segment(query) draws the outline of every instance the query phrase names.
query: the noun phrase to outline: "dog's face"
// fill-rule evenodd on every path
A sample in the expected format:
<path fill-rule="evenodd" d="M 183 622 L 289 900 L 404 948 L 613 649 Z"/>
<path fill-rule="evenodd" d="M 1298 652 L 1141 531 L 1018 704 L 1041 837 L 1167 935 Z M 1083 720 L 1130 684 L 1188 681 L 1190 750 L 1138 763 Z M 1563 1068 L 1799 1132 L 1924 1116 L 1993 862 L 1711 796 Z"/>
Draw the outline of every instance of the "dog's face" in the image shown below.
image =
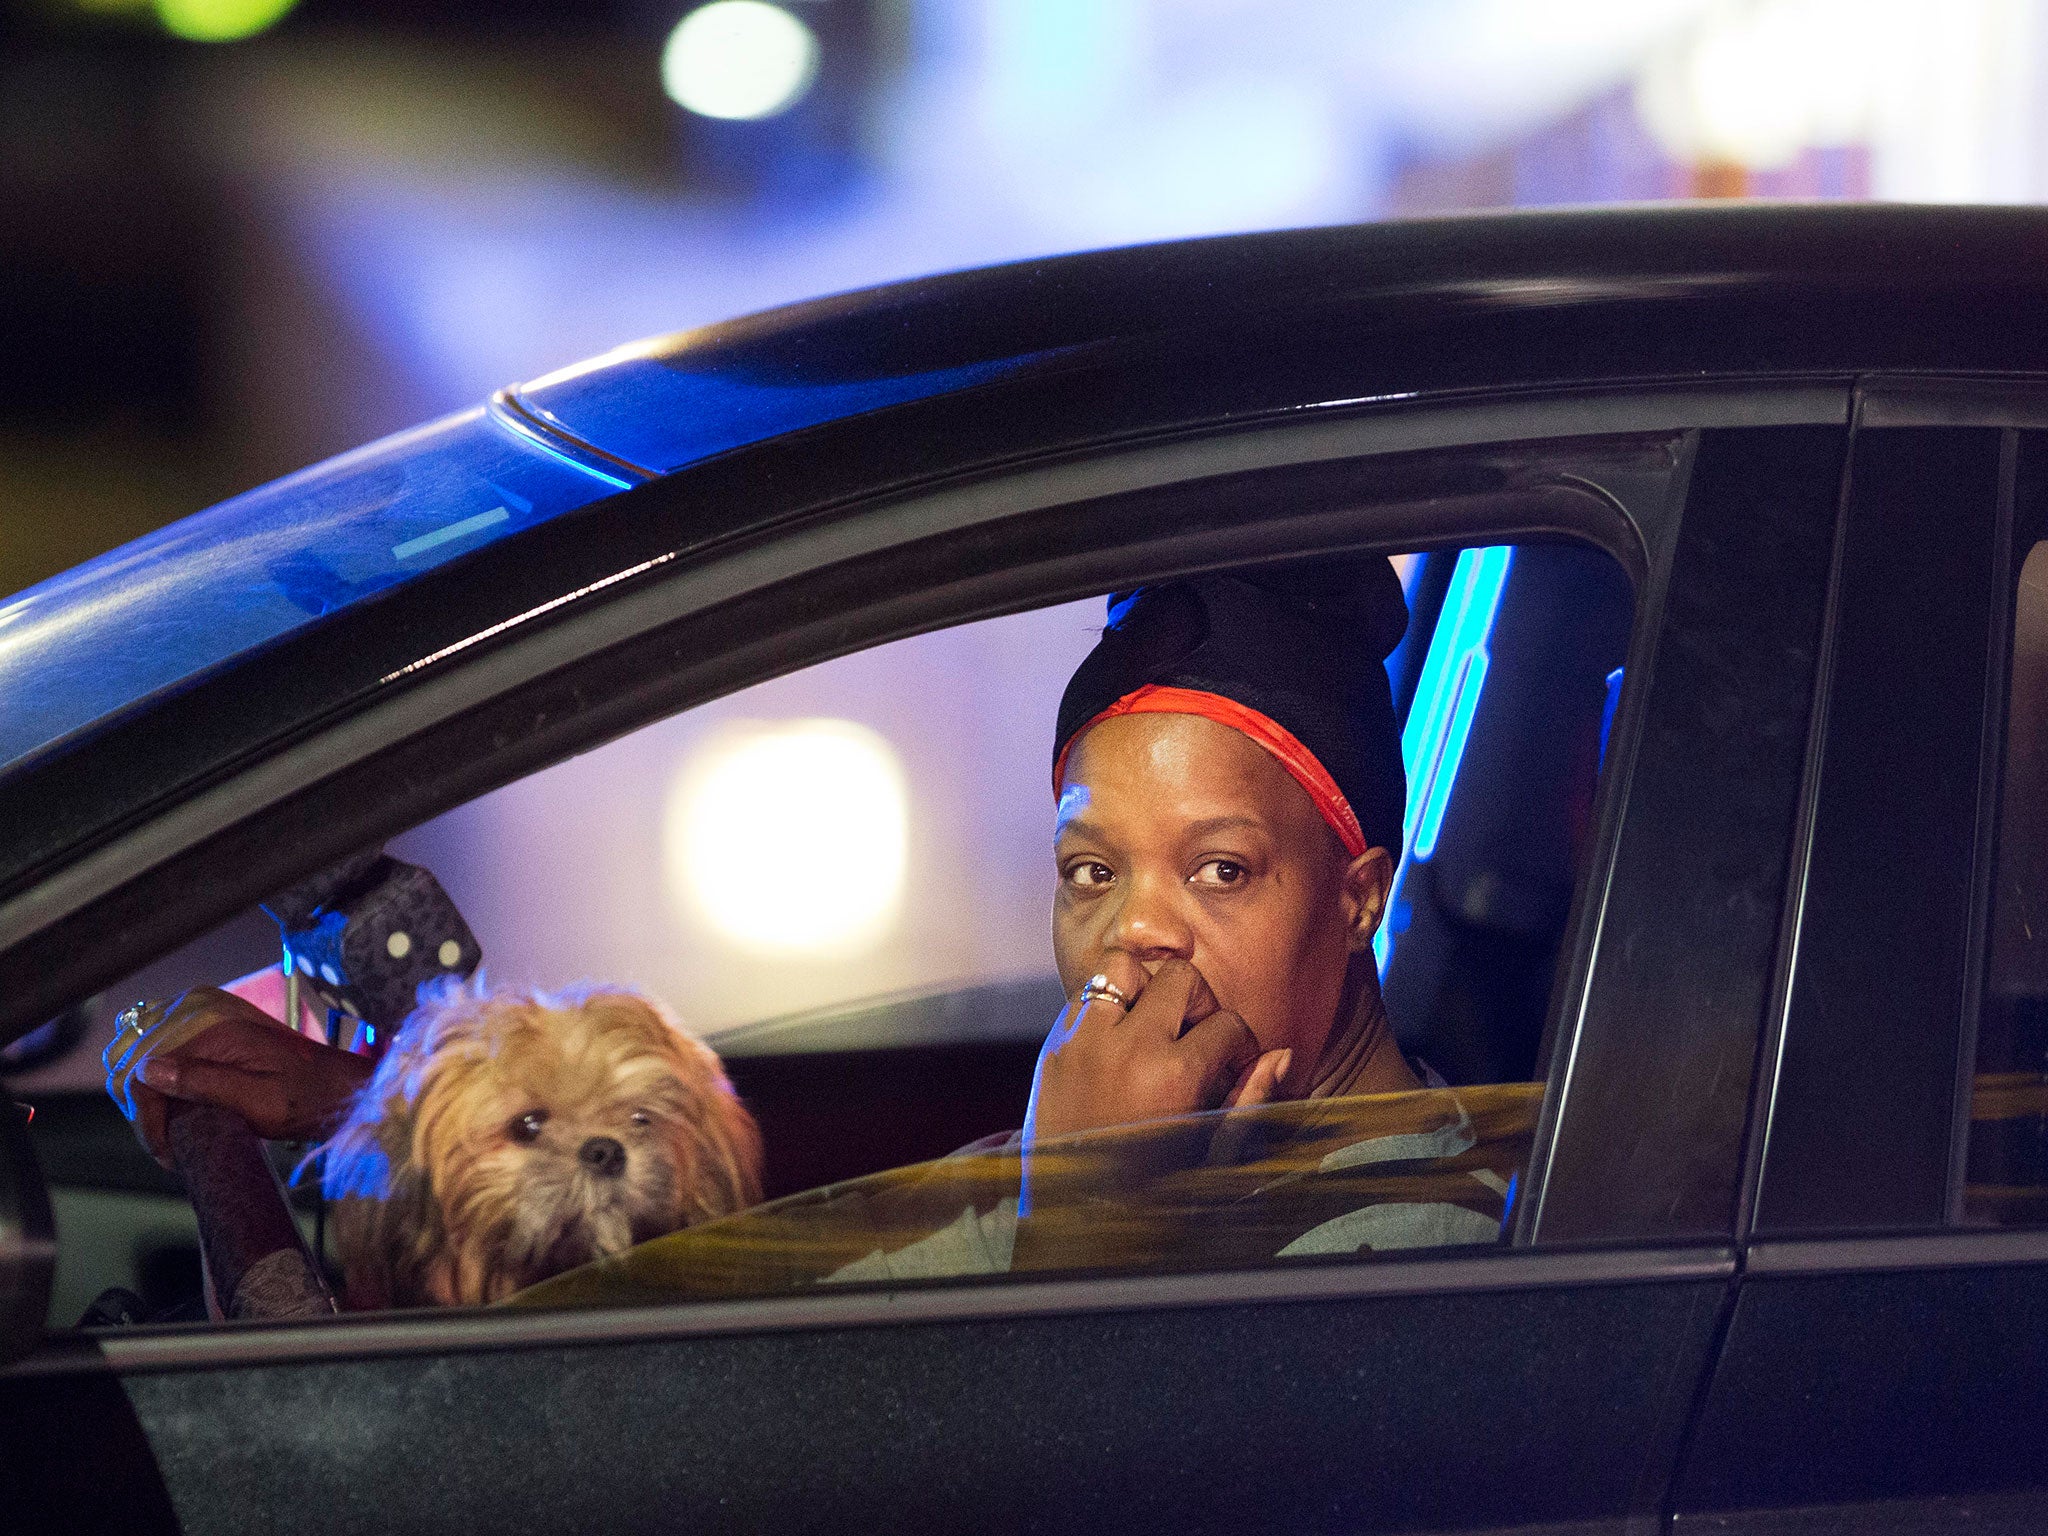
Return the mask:
<path fill-rule="evenodd" d="M 709 1051 L 636 993 L 595 991 L 575 997 L 444 995 L 410 1017 L 331 1148 L 325 1182 L 337 1205 L 335 1227 L 352 1305 L 479 1304 L 656 1235 L 743 1208 L 758 1199 L 759 1134 Z M 365 1187 L 364 1169 L 384 1172 L 385 1196 Z"/>

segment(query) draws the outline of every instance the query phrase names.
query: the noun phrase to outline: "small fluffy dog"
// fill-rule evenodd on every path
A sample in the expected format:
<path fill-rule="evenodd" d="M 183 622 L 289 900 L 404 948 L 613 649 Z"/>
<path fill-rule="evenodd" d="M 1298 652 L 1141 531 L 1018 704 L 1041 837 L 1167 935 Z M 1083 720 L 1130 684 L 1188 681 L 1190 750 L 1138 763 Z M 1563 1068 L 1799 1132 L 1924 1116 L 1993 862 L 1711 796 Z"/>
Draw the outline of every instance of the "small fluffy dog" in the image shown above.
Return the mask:
<path fill-rule="evenodd" d="M 427 994 L 399 1030 L 325 1151 L 324 1183 L 349 1309 L 484 1304 L 570 1268 L 673 1230 L 742 1209 L 759 1201 L 761 1144 L 757 1126 L 724 1077 L 718 1058 L 656 1003 L 632 990 L 589 988 L 558 995 L 489 992 L 453 984 Z"/>

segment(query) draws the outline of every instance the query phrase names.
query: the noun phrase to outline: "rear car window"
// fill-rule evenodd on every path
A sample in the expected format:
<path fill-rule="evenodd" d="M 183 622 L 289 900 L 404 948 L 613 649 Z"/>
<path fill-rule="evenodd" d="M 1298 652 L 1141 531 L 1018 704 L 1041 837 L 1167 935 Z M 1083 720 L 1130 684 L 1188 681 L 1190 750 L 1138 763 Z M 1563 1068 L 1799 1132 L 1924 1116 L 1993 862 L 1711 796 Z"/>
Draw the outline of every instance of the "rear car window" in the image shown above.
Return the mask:
<path fill-rule="evenodd" d="M 1962 1216 L 1971 1225 L 2048 1225 L 2048 540 L 2024 552 L 2014 595 L 2009 699 L 1989 925 L 1990 933 L 1979 1024 L 1977 1067 L 1970 1103 L 1970 1128 Z"/>

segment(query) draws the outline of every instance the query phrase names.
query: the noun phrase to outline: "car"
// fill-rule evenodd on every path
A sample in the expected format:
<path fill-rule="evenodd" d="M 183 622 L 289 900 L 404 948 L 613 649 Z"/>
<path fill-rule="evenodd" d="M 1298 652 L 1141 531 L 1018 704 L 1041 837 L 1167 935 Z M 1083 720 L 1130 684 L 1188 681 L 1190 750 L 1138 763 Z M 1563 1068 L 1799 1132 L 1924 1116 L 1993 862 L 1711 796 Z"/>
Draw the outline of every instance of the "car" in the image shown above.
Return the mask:
<path fill-rule="evenodd" d="M 2038 822 L 2048 764 L 2048 215 L 2032 209 L 1809 206 L 1526 213 L 1210 239 L 1033 261 L 826 299 L 626 349 L 258 490 L 79 567 L 0 605 L 0 1040 L 89 1018 L 79 1051 L 97 1054 L 110 1008 L 275 954 L 257 902 L 385 842 L 440 869 L 497 964 L 517 968 L 644 855 L 736 946 L 679 950 L 678 972 L 767 1135 L 769 1204 L 563 1276 L 498 1308 L 352 1315 L 315 1323 L 69 1320 L 101 1277 L 149 1292 L 145 1257 L 191 1280 L 189 1217 L 103 1097 L 12 1079 L 26 1115 L 0 1115 L 0 1489 L 23 1528 L 151 1530 L 1603 1530 L 2032 1529 L 2048 1517 L 2036 1428 L 2048 1414 L 2048 921 Z M 1013 908 L 970 903 L 921 822 L 879 856 L 910 934 L 886 966 L 836 928 L 805 961 L 747 946 L 746 920 L 690 884 L 689 786 L 656 784 L 676 753 L 812 717 L 871 686 L 959 793 L 904 802 L 1045 819 L 1049 701 L 1099 625 L 1103 593 L 1338 550 L 1399 555 L 1413 623 L 1389 664 L 1411 793 L 1382 967 L 1402 1044 L 1449 1083 L 1368 1103 L 1320 1161 L 1233 1184 L 1231 1162 L 1129 1196 L 1146 1234 L 1025 1273 L 892 1269 L 899 1245 L 1014 1177 L 1013 1153 L 945 1154 L 1020 1123 L 1041 1035 L 1064 998 L 1037 958 L 975 958 Z M 1494 1180 L 1479 1240 L 1292 1256 L 1242 1239 L 1274 1190 L 1449 1115 L 1477 1128 L 1453 1150 L 1376 1151 L 1347 1200 L 1412 1201 L 1450 1175 Z M 575 776 L 639 743 L 657 813 L 619 813 Z M 1007 881 L 1042 832 L 968 819 L 947 834 Z M 479 846 L 531 871 L 512 896 L 459 861 Z M 887 798 L 846 801 L 818 826 L 872 833 Z M 88 1247 L 105 1272 L 52 1304 L 53 1277 Z"/>

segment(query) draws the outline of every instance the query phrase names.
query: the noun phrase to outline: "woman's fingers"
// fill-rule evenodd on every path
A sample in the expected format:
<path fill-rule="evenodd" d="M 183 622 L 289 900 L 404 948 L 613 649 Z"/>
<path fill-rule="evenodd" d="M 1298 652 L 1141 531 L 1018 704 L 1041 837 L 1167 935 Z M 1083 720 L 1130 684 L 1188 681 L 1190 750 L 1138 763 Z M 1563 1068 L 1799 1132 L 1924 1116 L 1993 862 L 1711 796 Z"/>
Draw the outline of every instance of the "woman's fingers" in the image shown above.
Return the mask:
<path fill-rule="evenodd" d="M 1292 1055 L 1285 1048 L 1267 1053 L 1240 1016 L 1222 1009 L 1204 977 L 1187 959 L 1167 959 L 1149 977 L 1134 956 L 1105 956 L 1101 969 L 1079 984 L 1040 1053 L 1027 1115 L 1027 1141 L 1105 1126 L 1161 1119 L 1243 1103 L 1262 1103 L 1277 1098 Z M 1128 1009 L 1111 997 L 1083 996 L 1097 980 L 1131 997 Z"/>
<path fill-rule="evenodd" d="M 215 1105 L 238 1112 L 261 1135 L 278 1139 L 288 1134 L 288 1096 L 275 1072 L 253 1062 L 219 1062 L 194 1054 L 182 1058 L 149 1058 L 140 1067 L 141 1082 L 168 1097 Z"/>
<path fill-rule="evenodd" d="M 244 1000 L 212 989 L 194 989 L 166 1010 L 161 1021 L 114 1056 L 107 1089 L 131 1121 L 148 1151 L 162 1163 L 170 1157 L 166 1130 L 170 1099 L 205 1102 L 238 1112 L 263 1138 L 302 1139 L 322 1134 L 372 1069 L 367 1059 L 321 1045 L 291 1031 Z"/>
<path fill-rule="evenodd" d="M 174 1167 L 169 1149 L 167 1125 L 169 1104 L 165 1098 L 137 1078 L 128 1085 L 128 1103 L 124 1106 L 139 1139 L 151 1157 L 168 1170 Z"/>
<path fill-rule="evenodd" d="M 1180 1043 L 1200 1067 L 1204 1088 L 1202 1108 L 1221 1107 L 1233 1087 L 1262 1053 L 1257 1038 L 1238 1014 L 1217 1010 L 1188 1030 Z"/>
<path fill-rule="evenodd" d="M 1292 1050 L 1284 1047 L 1264 1052 L 1258 1057 L 1239 1083 L 1226 1098 L 1224 1108 L 1246 1108 L 1273 1101 L 1291 1062 Z"/>
<path fill-rule="evenodd" d="M 1113 954 L 1104 958 L 1102 969 L 1085 978 L 1076 988 L 1048 1036 L 1047 1047 L 1053 1049 L 1064 1047 L 1086 1021 L 1092 1030 L 1120 1024 L 1136 1004 L 1149 979 L 1141 964 L 1128 954 Z M 1105 982 L 1124 1002 L 1091 990 L 1098 981 Z"/>
<path fill-rule="evenodd" d="M 1120 1004 L 1111 997 L 1089 998 L 1084 1006 L 1100 1005 L 1114 1017 L 1121 1018 L 1135 1008 L 1151 980 L 1140 963 L 1131 955 L 1119 952 L 1104 957 L 1101 969 L 1083 982 L 1083 991 L 1099 979 L 1125 1000 Z"/>
<path fill-rule="evenodd" d="M 1183 1024 L 1190 1015 L 1191 1006 L 1202 998 L 1207 1000 L 1209 1015 L 1213 1016 L 1214 1004 L 1205 981 L 1191 963 L 1174 957 L 1164 962 L 1145 985 L 1142 994 L 1129 1012 L 1130 1022 L 1169 1041 L 1181 1038 Z"/>

